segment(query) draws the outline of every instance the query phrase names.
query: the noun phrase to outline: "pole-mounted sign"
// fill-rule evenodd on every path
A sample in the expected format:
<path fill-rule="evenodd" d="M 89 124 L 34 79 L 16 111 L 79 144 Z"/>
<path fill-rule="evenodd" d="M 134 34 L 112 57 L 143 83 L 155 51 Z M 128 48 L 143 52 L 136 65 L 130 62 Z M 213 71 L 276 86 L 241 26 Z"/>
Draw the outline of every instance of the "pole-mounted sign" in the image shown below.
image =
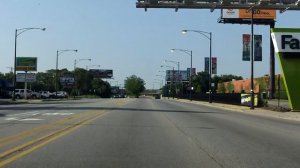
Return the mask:
<path fill-rule="evenodd" d="M 16 60 L 16 71 L 37 71 L 37 58 L 35 57 L 17 57 Z"/>

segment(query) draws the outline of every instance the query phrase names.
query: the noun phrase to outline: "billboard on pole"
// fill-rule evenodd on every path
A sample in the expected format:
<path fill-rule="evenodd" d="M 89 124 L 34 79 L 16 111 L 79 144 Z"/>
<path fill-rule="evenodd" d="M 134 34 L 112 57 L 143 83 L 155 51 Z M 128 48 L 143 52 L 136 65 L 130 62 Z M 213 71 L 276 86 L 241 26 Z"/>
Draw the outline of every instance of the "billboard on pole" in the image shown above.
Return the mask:
<path fill-rule="evenodd" d="M 250 49 L 251 51 L 250 46 L 250 34 L 243 34 L 243 38 L 242 36 L 243 42 L 243 55 L 242 60 L 245 61 L 250 61 Z"/>
<path fill-rule="evenodd" d="M 16 71 L 37 71 L 37 58 L 35 57 L 17 57 L 16 60 Z"/>
<path fill-rule="evenodd" d="M 113 76 L 113 70 L 103 69 L 90 69 L 89 71 L 94 77 L 99 78 L 112 78 Z"/>

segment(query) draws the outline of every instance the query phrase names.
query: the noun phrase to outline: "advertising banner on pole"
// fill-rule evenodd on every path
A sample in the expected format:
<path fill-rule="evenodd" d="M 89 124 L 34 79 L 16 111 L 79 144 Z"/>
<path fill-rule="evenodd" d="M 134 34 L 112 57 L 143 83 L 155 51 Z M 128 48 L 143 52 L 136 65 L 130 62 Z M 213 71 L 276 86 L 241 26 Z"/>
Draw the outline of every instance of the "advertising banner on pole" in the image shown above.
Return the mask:
<path fill-rule="evenodd" d="M 205 57 L 204 63 L 205 61 L 205 65 L 204 68 L 205 66 L 204 71 L 208 73 L 209 73 L 209 57 Z"/>
<path fill-rule="evenodd" d="M 217 57 L 212 57 L 212 74 L 217 74 Z"/>
<path fill-rule="evenodd" d="M 35 57 L 17 57 L 16 60 L 16 71 L 37 71 L 37 58 Z"/>
<path fill-rule="evenodd" d="M 250 49 L 251 51 L 250 46 L 250 34 L 243 34 L 243 38 L 242 36 L 243 42 L 243 55 L 242 60 L 245 61 L 250 61 Z"/>
<path fill-rule="evenodd" d="M 262 35 L 254 35 L 254 61 L 262 61 Z"/>

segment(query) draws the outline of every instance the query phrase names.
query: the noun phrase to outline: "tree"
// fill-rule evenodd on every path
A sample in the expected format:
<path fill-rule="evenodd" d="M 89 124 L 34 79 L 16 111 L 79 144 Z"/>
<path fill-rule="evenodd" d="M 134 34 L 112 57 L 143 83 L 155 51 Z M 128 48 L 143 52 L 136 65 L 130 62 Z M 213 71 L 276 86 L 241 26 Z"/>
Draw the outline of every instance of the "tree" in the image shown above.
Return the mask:
<path fill-rule="evenodd" d="M 144 80 L 140 78 L 135 75 L 133 75 L 131 76 L 126 78 L 125 82 L 125 86 L 126 92 L 129 96 L 130 95 L 137 97 L 141 94 L 140 93 L 144 91 L 145 89 L 145 85 L 144 87 L 145 83 Z"/>
<path fill-rule="evenodd" d="M 91 83 L 91 87 L 92 87 L 94 93 L 99 96 L 105 98 L 106 98 L 110 97 L 111 93 L 111 87 L 109 83 L 100 79 L 94 78 Z"/>
<path fill-rule="evenodd" d="M 209 91 L 209 74 L 206 72 L 198 72 L 196 76 L 193 77 L 193 81 L 192 83 L 195 88 L 197 93 L 205 93 Z"/>

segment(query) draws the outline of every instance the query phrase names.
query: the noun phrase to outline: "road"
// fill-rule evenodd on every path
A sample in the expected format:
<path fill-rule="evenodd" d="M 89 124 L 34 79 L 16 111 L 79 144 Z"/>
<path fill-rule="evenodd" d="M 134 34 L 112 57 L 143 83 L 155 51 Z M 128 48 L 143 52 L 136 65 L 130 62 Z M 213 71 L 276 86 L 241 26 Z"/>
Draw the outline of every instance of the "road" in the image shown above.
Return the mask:
<path fill-rule="evenodd" d="M 118 168 L 210 168 L 300 168 L 300 124 L 296 122 L 250 115 L 194 104 L 178 102 L 174 100 L 157 100 L 149 98 L 141 98 L 137 99 L 90 99 L 17 105 L 0 105 L 0 167 L 15 168 L 88 168 Z"/>

